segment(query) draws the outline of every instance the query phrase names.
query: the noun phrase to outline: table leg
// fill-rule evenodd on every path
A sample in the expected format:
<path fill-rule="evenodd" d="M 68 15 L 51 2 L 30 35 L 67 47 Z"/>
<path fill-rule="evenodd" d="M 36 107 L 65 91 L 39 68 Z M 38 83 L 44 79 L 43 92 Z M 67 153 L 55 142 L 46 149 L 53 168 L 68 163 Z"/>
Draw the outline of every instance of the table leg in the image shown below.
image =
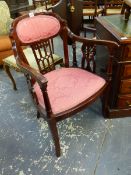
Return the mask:
<path fill-rule="evenodd" d="M 125 20 L 128 21 L 129 20 L 130 12 L 131 7 L 127 6 L 125 14 Z"/>
<path fill-rule="evenodd" d="M 17 90 L 16 84 L 14 79 L 10 71 L 10 67 L 6 64 L 4 64 L 4 69 L 11 81 L 13 85 L 13 89 L 16 90 Z"/>

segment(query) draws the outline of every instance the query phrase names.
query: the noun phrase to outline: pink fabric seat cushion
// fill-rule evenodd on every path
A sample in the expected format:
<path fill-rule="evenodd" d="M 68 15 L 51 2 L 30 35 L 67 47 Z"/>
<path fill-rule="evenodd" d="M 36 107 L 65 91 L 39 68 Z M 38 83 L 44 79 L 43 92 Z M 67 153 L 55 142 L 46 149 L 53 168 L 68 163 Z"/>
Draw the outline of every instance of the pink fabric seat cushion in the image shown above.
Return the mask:
<path fill-rule="evenodd" d="M 36 16 L 23 19 L 17 24 L 17 29 L 16 27 L 17 34 L 20 40 L 24 43 L 29 43 L 34 42 L 39 40 L 48 38 L 55 35 L 59 32 L 60 28 L 60 24 L 58 20 L 54 17 L 47 15 L 38 15 Z"/>
<path fill-rule="evenodd" d="M 105 85 L 105 80 L 102 78 L 87 71 L 77 68 L 60 68 L 62 69 L 55 70 L 44 75 L 44 77 L 46 77 L 48 81 L 47 89 L 50 101 L 52 108 L 53 113 L 56 114 L 69 109 L 77 105 L 93 95 L 95 93 L 101 88 Z M 40 89 L 38 84 L 37 83 L 34 85 L 34 89 L 38 98 L 38 100 L 40 105 L 45 108 L 44 106 L 44 102 L 41 90 Z"/>

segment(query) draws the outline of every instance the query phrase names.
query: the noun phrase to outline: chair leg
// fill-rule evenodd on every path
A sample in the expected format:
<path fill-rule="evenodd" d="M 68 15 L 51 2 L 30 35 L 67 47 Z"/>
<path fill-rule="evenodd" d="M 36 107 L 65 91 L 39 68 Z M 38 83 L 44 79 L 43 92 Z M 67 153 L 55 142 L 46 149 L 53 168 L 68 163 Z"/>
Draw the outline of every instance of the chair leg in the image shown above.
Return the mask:
<path fill-rule="evenodd" d="M 12 81 L 14 91 L 15 90 L 17 90 L 16 84 L 14 79 L 10 71 L 10 67 L 8 65 L 4 64 L 4 69 L 11 81 Z"/>
<path fill-rule="evenodd" d="M 59 139 L 58 132 L 56 124 L 56 121 L 54 119 L 50 119 L 49 122 L 49 124 L 51 132 L 55 146 L 56 156 L 59 157 L 60 157 L 60 144 Z"/>
<path fill-rule="evenodd" d="M 40 113 L 41 112 L 37 111 L 37 116 L 38 120 L 40 117 Z"/>
<path fill-rule="evenodd" d="M 101 97 L 102 105 L 102 111 L 103 115 L 105 118 L 109 118 L 108 105 L 109 98 L 110 90 L 110 85 L 108 85 L 105 90 Z"/>

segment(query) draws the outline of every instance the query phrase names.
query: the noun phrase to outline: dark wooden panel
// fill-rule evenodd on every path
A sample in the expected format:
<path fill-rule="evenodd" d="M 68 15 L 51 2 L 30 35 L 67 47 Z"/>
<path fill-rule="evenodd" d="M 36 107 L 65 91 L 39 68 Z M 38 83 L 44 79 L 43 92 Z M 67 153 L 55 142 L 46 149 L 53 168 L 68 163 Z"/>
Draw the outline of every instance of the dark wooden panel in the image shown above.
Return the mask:
<path fill-rule="evenodd" d="M 124 58 L 126 61 L 130 61 L 131 59 L 131 44 L 129 45 L 125 48 L 124 57 Z"/>
<path fill-rule="evenodd" d="M 118 97 L 117 106 L 119 108 L 131 108 L 131 95 L 122 95 L 124 96 L 120 96 Z"/>
<path fill-rule="evenodd" d="M 121 77 L 126 78 L 131 77 L 131 65 L 129 64 L 124 66 L 123 76 Z"/>
<path fill-rule="evenodd" d="M 111 15 L 113 16 L 97 17 L 96 20 L 96 26 L 98 38 L 103 39 L 115 41 L 120 45 L 120 47 L 117 53 L 117 55 L 112 65 L 113 65 L 112 70 L 112 76 L 111 87 L 108 105 L 107 112 L 107 116 L 111 118 L 116 117 L 124 116 L 128 116 L 131 115 L 131 35 L 130 24 L 131 17 L 128 22 L 128 23 L 125 22 L 124 17 L 123 15 Z"/>
<path fill-rule="evenodd" d="M 56 4 L 53 8 L 53 12 L 57 13 L 58 15 L 62 17 L 62 18 L 67 20 L 68 25 L 72 32 L 79 35 L 82 23 L 82 8 L 83 6 L 82 1 L 78 0 L 60 0 L 58 4 Z"/>
<path fill-rule="evenodd" d="M 131 94 L 131 79 L 127 79 L 129 80 L 123 80 L 121 81 L 120 92 L 122 94 Z"/>

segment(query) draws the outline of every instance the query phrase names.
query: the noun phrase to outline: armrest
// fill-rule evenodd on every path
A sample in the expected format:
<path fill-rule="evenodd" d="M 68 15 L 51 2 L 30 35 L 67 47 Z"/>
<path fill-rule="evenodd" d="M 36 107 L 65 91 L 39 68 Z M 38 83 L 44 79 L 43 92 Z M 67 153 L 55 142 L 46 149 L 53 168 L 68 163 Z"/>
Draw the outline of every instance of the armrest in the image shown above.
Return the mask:
<path fill-rule="evenodd" d="M 21 70 L 25 75 L 27 79 L 28 84 L 32 95 L 36 102 L 37 103 L 38 98 L 37 100 L 36 93 L 35 95 L 33 90 L 32 92 L 32 86 L 34 85 L 35 81 L 38 83 L 42 92 L 44 101 L 45 103 L 46 110 L 50 113 L 51 111 L 51 107 L 49 97 L 48 98 L 47 85 L 48 81 L 47 80 L 40 72 L 31 67 L 22 60 L 22 56 L 20 59 L 18 55 L 18 50 L 17 50 L 15 42 L 12 37 L 11 33 L 10 32 L 10 36 L 12 43 L 12 47 L 16 61 L 17 65 L 19 66 Z M 31 80 L 30 78 L 31 76 Z"/>
<path fill-rule="evenodd" d="M 47 90 L 47 84 L 48 82 L 46 78 L 39 72 L 32 68 L 28 65 L 26 64 L 17 57 L 16 60 L 17 65 L 19 66 L 24 73 L 27 78 L 27 82 L 30 81 L 29 84 L 30 85 L 32 81 L 29 76 L 31 76 L 39 85 L 42 92 L 43 98 L 45 103 L 45 107 L 48 113 L 52 113 L 50 112 L 52 111 L 50 102 Z M 33 99 L 34 97 L 37 104 L 37 100 L 38 100 L 36 96 L 37 95 L 33 93 L 35 92 L 31 90 L 31 95 L 32 93 Z"/>
<path fill-rule="evenodd" d="M 119 49 L 119 45 L 116 42 L 107 40 L 91 39 L 86 38 L 84 37 L 78 36 L 74 34 L 67 28 L 69 37 L 72 41 L 73 56 L 72 61 L 73 67 L 78 67 L 78 66 L 83 69 L 87 70 L 94 73 L 96 72 L 96 46 L 99 45 L 106 47 L 107 47 L 109 55 L 108 56 L 108 62 L 107 71 L 106 73 L 108 77 L 108 79 L 111 77 L 112 73 L 112 62 L 113 64 L 117 57 L 117 50 Z M 78 51 L 79 49 L 79 57 L 77 53 Z M 77 48 L 78 46 L 78 50 Z"/>
<path fill-rule="evenodd" d="M 18 53 L 15 42 L 12 37 L 12 33 L 10 31 L 10 37 L 12 44 L 12 48 L 16 61 L 17 64 L 21 69 L 23 73 L 28 74 L 32 77 L 37 81 L 41 88 L 41 89 L 45 89 L 45 88 L 47 85 L 47 79 L 39 72 L 33 68 L 31 67 L 20 59 L 18 55 Z"/>
<path fill-rule="evenodd" d="M 23 73 L 28 74 L 36 80 L 40 86 L 42 90 L 45 90 L 47 85 L 47 79 L 39 72 L 33 68 L 31 67 L 27 64 L 22 61 L 17 57 L 16 58 L 16 62 L 17 64 L 21 69 Z"/>
<path fill-rule="evenodd" d="M 68 33 L 69 39 L 70 37 L 73 42 L 79 41 L 77 42 L 83 43 L 87 45 L 101 45 L 106 46 L 110 48 L 115 49 L 119 48 L 119 44 L 116 42 L 108 40 L 93 39 L 90 39 L 76 35 L 70 31 L 69 27 L 67 30 L 68 30 Z"/>

